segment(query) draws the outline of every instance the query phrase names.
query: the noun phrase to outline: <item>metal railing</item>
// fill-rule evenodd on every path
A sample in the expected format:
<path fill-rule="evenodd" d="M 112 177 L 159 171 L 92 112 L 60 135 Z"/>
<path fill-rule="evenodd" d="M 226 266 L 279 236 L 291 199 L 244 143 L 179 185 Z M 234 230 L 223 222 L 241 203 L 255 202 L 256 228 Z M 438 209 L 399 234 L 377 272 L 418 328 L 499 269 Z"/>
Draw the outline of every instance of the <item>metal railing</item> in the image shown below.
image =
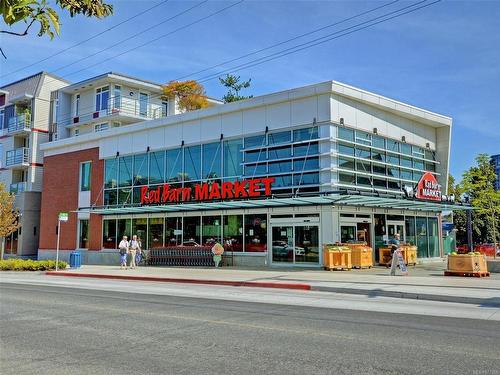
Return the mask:
<path fill-rule="evenodd" d="M 10 118 L 8 124 L 8 133 L 13 133 L 21 131 L 29 131 L 31 128 L 31 117 L 29 113 L 25 113 Z"/>
<path fill-rule="evenodd" d="M 168 116 L 162 105 L 158 103 L 151 103 L 148 101 L 120 96 L 118 97 L 112 97 L 108 99 L 104 108 L 90 112 L 91 111 L 73 117 L 65 122 L 65 125 L 83 123 L 108 116 L 128 116 L 137 118 L 138 120 L 155 119 Z"/>
<path fill-rule="evenodd" d="M 10 191 L 11 193 L 16 194 L 23 192 L 27 190 L 27 182 L 23 181 L 25 182 L 19 182 L 10 184 Z"/>
<path fill-rule="evenodd" d="M 7 151 L 6 156 L 6 166 L 10 166 L 22 164 L 27 164 L 29 161 L 29 149 L 26 147 L 23 147 L 19 148 L 15 148 L 17 149 Z"/>

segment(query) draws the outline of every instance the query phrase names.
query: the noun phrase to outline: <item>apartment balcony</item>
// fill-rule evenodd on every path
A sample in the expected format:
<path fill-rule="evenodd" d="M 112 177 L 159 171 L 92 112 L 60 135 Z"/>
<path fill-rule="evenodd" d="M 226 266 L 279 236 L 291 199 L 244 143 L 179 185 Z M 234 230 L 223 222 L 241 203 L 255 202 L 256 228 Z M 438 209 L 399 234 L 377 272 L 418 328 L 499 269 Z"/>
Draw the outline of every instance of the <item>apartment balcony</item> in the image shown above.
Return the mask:
<path fill-rule="evenodd" d="M 27 190 L 27 182 L 23 182 L 12 183 L 10 186 L 10 193 L 14 194 L 18 194 L 23 192 Z"/>
<path fill-rule="evenodd" d="M 6 167 L 11 168 L 23 168 L 29 166 L 29 149 L 26 147 L 20 147 L 22 148 L 17 148 L 13 150 L 6 151 Z"/>
<path fill-rule="evenodd" d="M 19 115 L 9 118 L 8 124 L 7 131 L 9 135 L 22 134 L 28 134 L 31 130 L 31 121 L 30 114 L 27 113 Z"/>
<path fill-rule="evenodd" d="M 82 113 L 78 116 L 74 116 L 68 121 L 66 121 L 65 125 L 83 125 L 89 123 L 95 123 L 101 121 L 119 121 L 125 123 L 131 123 L 161 118 L 167 115 L 166 109 L 160 103 L 151 103 L 147 101 L 124 97 L 113 97 L 107 100 L 105 107 L 99 110 L 87 113 Z"/>

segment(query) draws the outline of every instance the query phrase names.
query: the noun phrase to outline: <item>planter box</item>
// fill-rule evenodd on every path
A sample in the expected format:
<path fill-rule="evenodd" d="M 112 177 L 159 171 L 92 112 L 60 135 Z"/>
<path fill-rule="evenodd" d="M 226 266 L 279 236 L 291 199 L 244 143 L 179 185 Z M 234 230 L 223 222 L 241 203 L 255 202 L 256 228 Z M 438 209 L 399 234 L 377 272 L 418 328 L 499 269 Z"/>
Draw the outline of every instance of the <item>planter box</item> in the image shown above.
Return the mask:
<path fill-rule="evenodd" d="M 323 248 L 323 256 L 324 268 L 330 270 L 349 270 L 352 268 L 351 255 L 351 251 L 347 246 L 331 245 L 326 244 Z"/>
<path fill-rule="evenodd" d="M 488 273 L 487 268 L 486 260 L 484 255 L 456 254 L 458 255 L 448 255 L 448 264 L 446 273 L 450 274 L 465 275 L 471 275 L 475 274 L 479 275 Z"/>
<path fill-rule="evenodd" d="M 351 259 L 353 268 L 369 268 L 373 267 L 373 253 L 372 248 L 366 245 L 362 244 L 345 244 L 345 246 L 349 247 L 351 251 Z"/>

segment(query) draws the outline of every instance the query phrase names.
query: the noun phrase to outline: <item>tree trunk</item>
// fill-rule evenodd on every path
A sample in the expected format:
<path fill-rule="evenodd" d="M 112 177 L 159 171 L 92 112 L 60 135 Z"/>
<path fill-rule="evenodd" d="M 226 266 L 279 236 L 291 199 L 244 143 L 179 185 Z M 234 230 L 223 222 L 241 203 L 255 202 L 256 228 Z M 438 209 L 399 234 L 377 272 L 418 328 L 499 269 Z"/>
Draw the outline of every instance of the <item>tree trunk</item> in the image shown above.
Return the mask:
<path fill-rule="evenodd" d="M 1 237 L 0 240 L 0 260 L 3 260 L 4 255 L 5 241 L 5 237 Z"/>

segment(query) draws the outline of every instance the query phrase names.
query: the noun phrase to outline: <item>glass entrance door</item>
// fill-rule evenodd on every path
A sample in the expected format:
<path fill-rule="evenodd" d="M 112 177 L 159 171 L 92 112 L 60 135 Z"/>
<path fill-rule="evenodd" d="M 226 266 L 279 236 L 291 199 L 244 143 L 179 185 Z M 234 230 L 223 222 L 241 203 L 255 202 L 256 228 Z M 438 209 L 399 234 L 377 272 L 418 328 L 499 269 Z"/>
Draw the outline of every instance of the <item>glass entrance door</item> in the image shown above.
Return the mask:
<path fill-rule="evenodd" d="M 388 220 L 387 225 L 388 240 L 392 239 L 397 232 L 400 236 L 400 240 L 401 242 L 405 242 L 405 230 L 404 232 L 405 226 L 405 222 L 389 221 Z"/>
<path fill-rule="evenodd" d="M 278 263 L 293 263 L 294 259 L 293 254 L 294 245 L 294 241 L 293 226 L 272 226 L 272 261 Z"/>
<path fill-rule="evenodd" d="M 316 225 L 310 225 L 297 224 L 293 225 L 272 225 L 272 263 L 307 264 L 319 264 L 319 227 Z"/>

